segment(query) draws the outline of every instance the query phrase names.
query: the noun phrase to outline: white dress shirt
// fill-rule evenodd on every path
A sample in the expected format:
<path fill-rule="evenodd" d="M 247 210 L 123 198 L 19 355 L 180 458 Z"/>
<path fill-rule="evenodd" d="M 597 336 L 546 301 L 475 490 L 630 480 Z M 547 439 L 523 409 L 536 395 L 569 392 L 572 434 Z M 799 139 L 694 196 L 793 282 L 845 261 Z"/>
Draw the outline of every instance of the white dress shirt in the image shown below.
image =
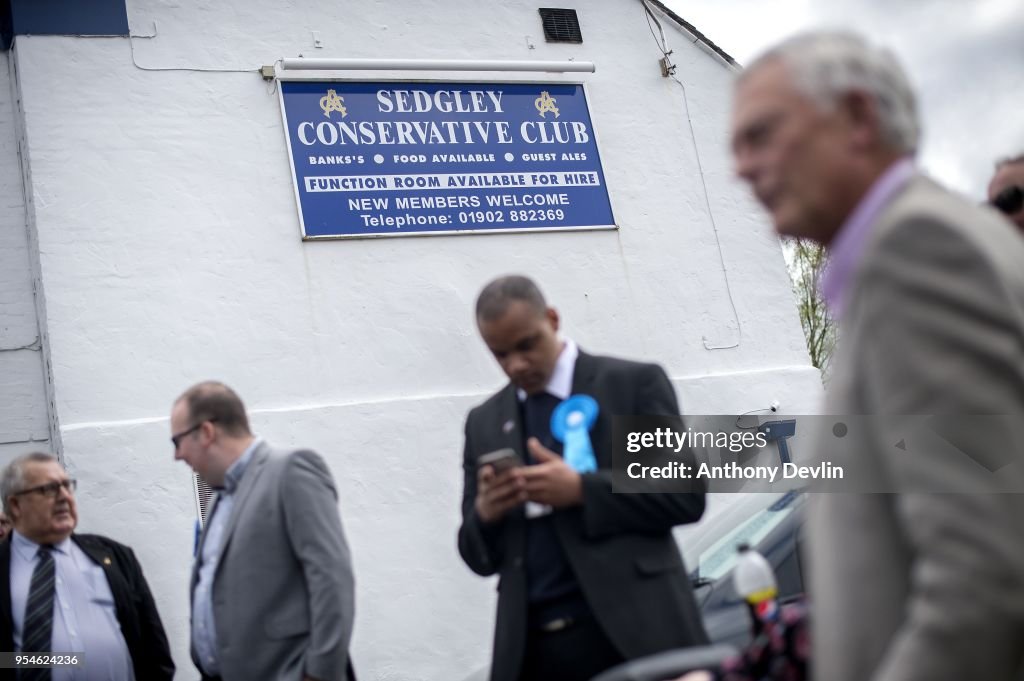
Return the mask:
<path fill-rule="evenodd" d="M 564 346 L 560 353 L 553 371 L 544 391 L 563 401 L 571 395 L 575 366 L 579 353 L 578 345 L 571 339 L 563 338 Z M 525 515 L 529 519 L 545 516 L 553 512 L 553 508 L 548 505 L 531 501 L 527 501 L 525 505 Z M 520 388 L 517 392 L 517 396 L 520 402 L 525 402 L 528 394 Z"/>

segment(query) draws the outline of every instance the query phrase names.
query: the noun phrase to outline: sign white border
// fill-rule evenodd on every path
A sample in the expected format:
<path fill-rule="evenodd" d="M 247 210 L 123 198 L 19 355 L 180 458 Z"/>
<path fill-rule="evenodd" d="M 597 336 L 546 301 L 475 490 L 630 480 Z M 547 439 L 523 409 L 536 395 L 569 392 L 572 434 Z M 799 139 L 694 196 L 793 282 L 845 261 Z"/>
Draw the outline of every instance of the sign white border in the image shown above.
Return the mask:
<path fill-rule="evenodd" d="M 293 191 L 302 241 L 311 241 L 424 237 L 440 237 L 491 234 L 603 231 L 619 230 L 618 221 L 610 225 L 554 227 L 510 228 L 479 230 L 481 229 L 392 233 L 378 233 L 310 236 L 306 234 L 292 149 L 282 88 L 278 85 L 277 89 L 281 119 L 281 125 L 285 139 L 288 163 L 293 185 Z M 383 82 L 406 83 L 461 83 L 547 85 L 581 85 L 594 136 L 594 144 L 598 151 L 598 163 L 602 175 L 613 220 L 616 214 L 611 189 L 607 181 L 599 134 L 591 107 L 588 84 L 577 79 L 523 80 L 512 78 L 498 79 L 490 78 L 484 79 L 468 78 L 463 74 L 458 78 L 403 78 L 392 76 L 380 78 L 307 77 L 281 76 L 276 79 L 278 83 L 291 81 L 310 82 Z"/>

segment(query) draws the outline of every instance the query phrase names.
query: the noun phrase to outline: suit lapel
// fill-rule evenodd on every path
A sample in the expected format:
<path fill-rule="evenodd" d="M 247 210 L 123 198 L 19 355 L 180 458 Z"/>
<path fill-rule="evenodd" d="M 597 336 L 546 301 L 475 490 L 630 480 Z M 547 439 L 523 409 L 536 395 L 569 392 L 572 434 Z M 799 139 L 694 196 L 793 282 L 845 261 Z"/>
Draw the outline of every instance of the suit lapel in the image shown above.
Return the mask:
<path fill-rule="evenodd" d="M 84 540 L 75 534 L 71 534 L 71 540 L 94 564 L 100 567 L 106 578 L 114 600 L 116 615 L 119 622 L 129 622 L 131 616 L 127 608 L 131 594 L 129 586 L 123 573 L 114 563 L 111 552 L 107 548 L 92 541 L 88 537 Z"/>
<path fill-rule="evenodd" d="M 579 351 L 574 368 L 572 387 L 572 394 L 591 394 L 595 366 L 594 357 L 579 349 Z"/>
<path fill-rule="evenodd" d="M 220 551 L 220 561 L 222 561 L 233 533 L 244 510 L 247 502 L 260 476 L 265 469 L 265 465 L 269 457 L 270 451 L 269 445 L 265 442 L 261 442 L 253 453 L 253 457 L 246 470 L 235 494 L 234 503 L 223 534 Z"/>
<path fill-rule="evenodd" d="M 525 442 L 521 409 L 515 384 L 509 383 L 499 396 L 497 419 L 495 426 L 500 430 L 501 435 L 499 439 L 503 447 L 511 447 L 524 463 L 529 461 L 525 449 Z M 525 514 L 523 508 L 520 507 L 509 512 L 507 517 L 510 522 L 508 526 L 509 530 L 506 534 L 506 540 L 509 546 L 520 555 L 525 544 Z"/>
<path fill-rule="evenodd" d="M 574 369 L 572 388 L 572 395 L 585 394 L 598 401 L 599 409 L 597 420 L 590 430 L 590 436 L 599 468 L 611 468 L 610 446 L 610 429 L 612 414 L 607 412 L 607 407 L 599 393 L 596 383 L 597 358 L 580 350 Z"/>
<path fill-rule="evenodd" d="M 860 244 L 856 254 L 856 264 L 844 287 L 844 294 L 843 314 L 840 319 L 840 323 L 855 300 L 862 283 L 866 266 L 875 260 L 881 243 L 889 232 L 901 222 L 901 217 L 904 213 L 900 206 L 909 199 L 913 201 L 915 196 L 925 192 L 932 183 L 923 176 L 915 173 L 906 183 L 891 195 L 875 214 L 867 233 Z"/>
<path fill-rule="evenodd" d="M 527 461 L 524 445 L 524 438 L 522 418 L 522 414 L 515 386 L 511 383 L 502 391 L 498 406 L 498 426 L 502 434 L 502 439 L 505 446 L 513 448 L 523 461 Z"/>

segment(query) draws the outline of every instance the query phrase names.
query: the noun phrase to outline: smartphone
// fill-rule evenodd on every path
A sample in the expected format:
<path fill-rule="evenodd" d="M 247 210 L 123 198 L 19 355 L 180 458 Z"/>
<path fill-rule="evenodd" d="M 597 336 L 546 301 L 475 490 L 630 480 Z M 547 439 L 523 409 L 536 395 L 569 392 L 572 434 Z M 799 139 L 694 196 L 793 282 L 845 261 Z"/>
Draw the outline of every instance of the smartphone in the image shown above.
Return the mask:
<path fill-rule="evenodd" d="M 523 464 L 522 460 L 513 448 L 504 448 L 480 456 L 477 460 L 477 468 L 487 465 L 492 465 L 495 474 L 500 474 L 515 467 L 521 466 Z"/>

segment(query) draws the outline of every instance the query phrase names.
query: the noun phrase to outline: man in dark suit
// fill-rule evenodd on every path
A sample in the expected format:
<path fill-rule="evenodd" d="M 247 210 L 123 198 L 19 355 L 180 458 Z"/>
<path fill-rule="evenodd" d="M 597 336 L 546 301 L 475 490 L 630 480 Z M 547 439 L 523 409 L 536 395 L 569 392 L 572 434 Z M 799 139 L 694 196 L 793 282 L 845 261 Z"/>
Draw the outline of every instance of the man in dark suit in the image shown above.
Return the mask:
<path fill-rule="evenodd" d="M 679 415 L 674 389 L 660 366 L 585 354 L 572 341 L 558 336 L 559 318 L 530 279 L 509 275 L 487 284 L 477 300 L 476 317 L 481 336 L 512 382 L 470 413 L 465 428 L 463 522 L 458 535 L 459 552 L 471 569 L 481 575 L 501 574 L 491 681 L 583 681 L 624 660 L 707 641 L 684 566 L 671 532 L 673 526 L 698 520 L 704 509 L 704 493 L 612 494 L 612 415 Z M 580 474 L 565 462 L 548 426 L 555 406 L 571 394 L 587 394 L 598 402 L 600 412 L 590 432 L 598 471 Z M 497 472 L 490 466 L 476 464 L 481 455 L 504 448 L 513 448 L 527 465 Z"/>
<path fill-rule="evenodd" d="M 172 680 L 175 669 L 158 612 L 143 573 L 131 549 L 104 536 L 72 533 L 77 523 L 77 508 L 74 495 L 75 484 L 54 456 L 44 453 L 30 453 L 11 461 L 0 478 L 4 509 L 14 524 L 10 538 L 0 545 L 0 650 L 26 652 L 83 652 L 83 665 L 77 668 L 75 678 L 91 681 Z M 68 669 L 23 669 L 18 679 L 67 679 Z M 0 670 L 0 679 L 16 679 L 14 669 Z"/>

